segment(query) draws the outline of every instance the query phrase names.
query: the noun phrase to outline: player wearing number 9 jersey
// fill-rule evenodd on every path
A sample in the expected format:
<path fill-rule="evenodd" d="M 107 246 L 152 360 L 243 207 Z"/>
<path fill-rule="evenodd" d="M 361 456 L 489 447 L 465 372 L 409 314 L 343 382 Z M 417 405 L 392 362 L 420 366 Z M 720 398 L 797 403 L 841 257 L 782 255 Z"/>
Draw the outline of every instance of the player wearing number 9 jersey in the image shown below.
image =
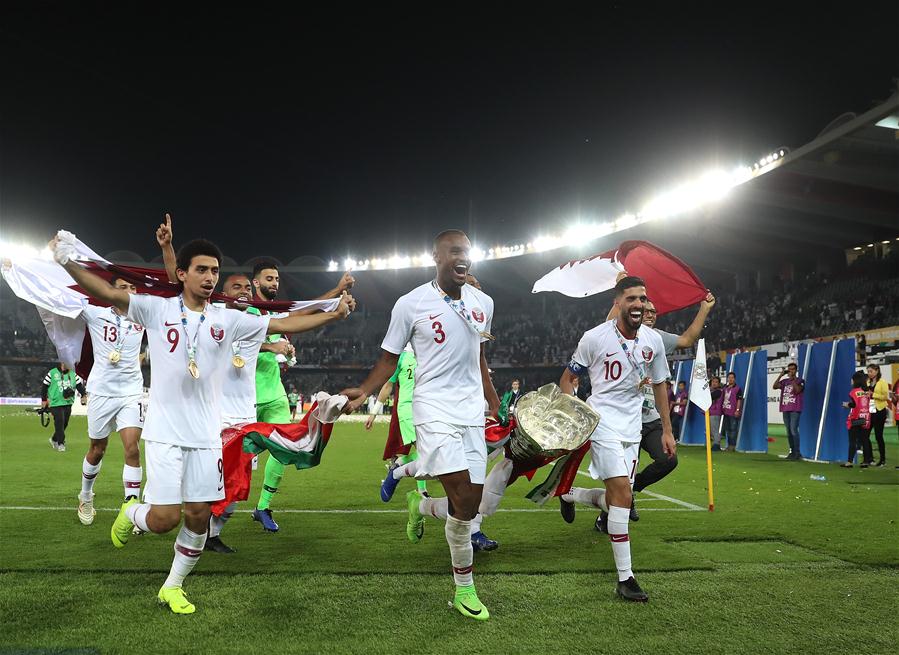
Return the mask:
<path fill-rule="evenodd" d="M 649 599 L 636 582 L 631 566 L 628 524 L 631 504 L 631 489 L 639 456 L 642 424 L 643 387 L 650 384 L 661 416 L 664 448 L 669 455 L 674 455 L 675 446 L 670 423 L 666 382 L 670 374 L 661 337 L 652 329 L 642 325 L 646 296 L 645 283 L 639 278 L 628 276 L 617 282 L 615 303 L 620 309 L 618 319 L 608 321 L 586 332 L 581 339 L 568 367 L 563 373 L 560 384 L 563 391 L 571 394 L 574 380 L 584 371 L 589 371 L 592 393 L 587 402 L 600 416 L 599 424 L 591 437 L 591 477 L 604 480 L 605 490 L 575 488 L 560 497 L 563 518 L 570 523 L 574 518 L 574 502 L 591 505 L 608 512 L 608 529 L 619 578 L 617 593 L 626 600 L 644 602 Z"/>
<path fill-rule="evenodd" d="M 140 352 L 145 333 L 142 325 L 130 320 L 117 308 L 86 305 L 80 314 L 90 332 L 94 362 L 86 385 L 89 398 L 87 410 L 88 422 L 89 449 L 82 463 L 82 474 L 78 513 L 79 521 L 86 526 L 92 524 L 96 514 L 93 504 L 93 488 L 100 471 L 103 457 L 107 448 L 109 433 L 118 431 L 125 449 L 125 459 L 122 476 L 125 501 L 139 496 L 142 477 L 139 442 L 144 419 L 144 409 L 142 403 L 143 379 L 140 367 Z M 112 287 L 136 294 L 135 285 L 117 277 L 111 281 Z"/>
<path fill-rule="evenodd" d="M 181 522 L 183 505 L 184 522 L 175 541 L 175 554 L 171 570 L 156 599 L 180 615 L 195 612 L 195 606 L 187 600 L 181 586 L 202 552 L 205 544 L 211 503 L 225 497 L 220 432 L 222 386 L 226 369 L 231 365 L 233 341 L 246 341 L 261 345 L 266 333 L 303 332 L 347 317 L 355 302 L 345 294 L 335 312 L 270 319 L 211 305 L 209 301 L 218 280 L 221 255 L 216 245 L 204 240 L 189 241 L 178 254 L 176 272 L 183 291 L 175 299 L 144 295 L 131 296 L 127 291 L 116 289 L 72 260 L 75 248 L 73 235 L 61 231 L 50 245 L 56 259 L 88 295 L 112 305 L 146 329 L 153 363 L 150 407 L 143 433 L 147 471 L 146 503 L 140 505 L 135 498 L 124 504 L 113 524 L 111 534 L 114 546 L 124 547 L 134 526 L 157 533 L 169 532 Z"/>

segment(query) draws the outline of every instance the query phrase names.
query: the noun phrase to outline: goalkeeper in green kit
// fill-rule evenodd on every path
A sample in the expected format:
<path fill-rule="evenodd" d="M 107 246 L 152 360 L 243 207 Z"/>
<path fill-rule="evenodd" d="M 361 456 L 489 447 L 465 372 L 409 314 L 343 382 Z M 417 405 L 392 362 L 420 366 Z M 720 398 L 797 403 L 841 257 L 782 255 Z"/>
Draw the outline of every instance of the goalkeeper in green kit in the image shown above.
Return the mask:
<path fill-rule="evenodd" d="M 268 336 L 267 341 L 276 345 L 276 352 L 259 352 L 256 368 L 256 415 L 259 422 L 278 424 L 287 424 L 291 422 L 291 413 L 287 394 L 281 380 L 281 361 L 290 361 L 296 353 L 285 335 L 272 334 Z M 252 514 L 254 520 L 260 522 L 266 531 L 277 532 L 280 528 L 273 518 L 270 507 L 272 498 L 279 488 L 286 467 L 269 454 L 265 468 L 263 487 L 257 505 Z M 252 282 L 256 297 L 262 300 L 276 300 L 280 281 L 277 263 L 270 261 L 261 261 L 254 266 Z M 336 287 L 319 299 L 337 298 L 343 291 L 351 289 L 355 281 L 349 273 L 345 273 Z M 247 311 L 251 313 L 261 313 L 251 306 Z"/>
<path fill-rule="evenodd" d="M 384 455 L 384 460 L 393 460 L 382 483 L 380 494 L 382 502 L 389 502 L 401 477 L 414 477 L 417 468 L 414 464 L 418 453 L 411 453 L 411 448 L 416 440 L 416 432 L 413 420 L 412 408 L 417 360 L 409 344 L 399 356 L 394 373 L 382 387 L 377 398 L 379 406 L 385 402 L 397 386 L 396 402 L 392 413 Z M 427 495 L 426 480 L 417 480 L 417 487 L 420 495 Z M 365 424 L 366 430 L 371 430 L 376 414 L 372 413 Z"/>

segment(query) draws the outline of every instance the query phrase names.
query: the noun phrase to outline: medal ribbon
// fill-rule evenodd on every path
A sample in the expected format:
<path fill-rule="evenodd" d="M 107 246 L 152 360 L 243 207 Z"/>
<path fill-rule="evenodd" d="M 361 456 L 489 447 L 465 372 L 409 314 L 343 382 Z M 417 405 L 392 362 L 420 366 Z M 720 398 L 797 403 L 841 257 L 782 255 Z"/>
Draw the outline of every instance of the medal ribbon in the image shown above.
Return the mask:
<path fill-rule="evenodd" d="M 613 322 L 613 326 L 620 345 L 628 360 L 632 365 L 638 374 L 640 383 L 644 380 L 646 376 L 645 363 L 638 364 L 633 354 L 628 347 L 624 338 L 621 334 L 616 325 Z M 634 347 L 635 351 L 639 341 L 639 337 L 636 333 L 634 341 Z"/>
<path fill-rule="evenodd" d="M 455 300 L 440 288 L 439 285 L 435 279 L 431 284 L 435 291 L 447 304 L 456 314 L 460 316 L 473 331 L 481 337 L 491 340 L 495 340 L 495 337 L 488 332 L 479 330 L 471 318 L 470 313 L 466 313 L 465 309 L 464 300 L 460 299 L 457 305 Z"/>
<path fill-rule="evenodd" d="M 187 316 L 183 300 L 183 294 L 179 294 L 179 301 L 181 313 L 181 320 L 182 328 L 187 344 L 187 351 L 189 363 L 196 363 L 196 346 L 201 328 L 206 318 L 208 307 L 208 303 L 204 304 L 203 312 L 200 317 L 199 323 L 192 341 L 190 340 L 187 329 Z"/>
<path fill-rule="evenodd" d="M 113 310 L 113 314 L 115 317 L 117 329 L 117 341 L 114 347 L 115 351 L 120 355 L 124 345 L 125 340 L 132 330 L 133 324 L 129 322 L 127 329 L 124 335 L 121 335 L 121 317 L 117 312 Z"/>

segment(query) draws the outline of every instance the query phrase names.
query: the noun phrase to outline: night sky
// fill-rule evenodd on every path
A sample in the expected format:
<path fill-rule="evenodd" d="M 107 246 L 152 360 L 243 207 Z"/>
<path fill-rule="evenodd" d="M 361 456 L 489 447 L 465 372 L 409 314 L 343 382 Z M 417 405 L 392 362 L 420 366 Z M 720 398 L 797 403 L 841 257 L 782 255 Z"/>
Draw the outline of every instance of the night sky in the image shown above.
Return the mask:
<path fill-rule="evenodd" d="M 44 241 L 59 227 L 69 228 L 102 252 L 129 248 L 148 258 L 157 254 L 152 232 L 166 209 L 174 214 L 177 242 L 201 235 L 213 239 L 238 262 L 266 253 L 287 261 L 309 253 L 325 259 L 420 251 L 440 228 L 463 227 L 481 243 L 524 241 L 543 231 L 559 231 L 574 217 L 606 219 L 639 206 L 652 193 L 711 165 L 749 163 L 778 146 L 802 146 L 842 111 L 861 112 L 889 96 L 897 70 L 898 3 L 711 4 L 704 8 L 649 9 L 647 3 L 542 3 L 543 12 L 528 13 L 512 4 L 489 11 L 477 5 L 422 3 L 410 10 L 380 6 L 360 14 L 350 2 L 330 15 L 280 13 L 284 3 L 265 10 L 245 2 L 241 10 L 165 8 L 148 2 L 140 12 L 76 3 L 43 4 L 5 2 L 0 14 L 0 110 L 0 215 L 3 240 Z"/>

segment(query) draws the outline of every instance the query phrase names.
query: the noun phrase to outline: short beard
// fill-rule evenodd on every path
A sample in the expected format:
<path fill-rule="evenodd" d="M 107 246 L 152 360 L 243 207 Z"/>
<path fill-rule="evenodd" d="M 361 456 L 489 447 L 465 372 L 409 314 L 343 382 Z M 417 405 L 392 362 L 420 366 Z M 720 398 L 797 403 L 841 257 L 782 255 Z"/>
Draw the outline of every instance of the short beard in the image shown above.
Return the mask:
<path fill-rule="evenodd" d="M 266 299 L 271 301 L 275 300 L 277 296 L 277 291 L 273 292 L 271 289 L 267 288 L 260 287 L 260 294 Z"/>

